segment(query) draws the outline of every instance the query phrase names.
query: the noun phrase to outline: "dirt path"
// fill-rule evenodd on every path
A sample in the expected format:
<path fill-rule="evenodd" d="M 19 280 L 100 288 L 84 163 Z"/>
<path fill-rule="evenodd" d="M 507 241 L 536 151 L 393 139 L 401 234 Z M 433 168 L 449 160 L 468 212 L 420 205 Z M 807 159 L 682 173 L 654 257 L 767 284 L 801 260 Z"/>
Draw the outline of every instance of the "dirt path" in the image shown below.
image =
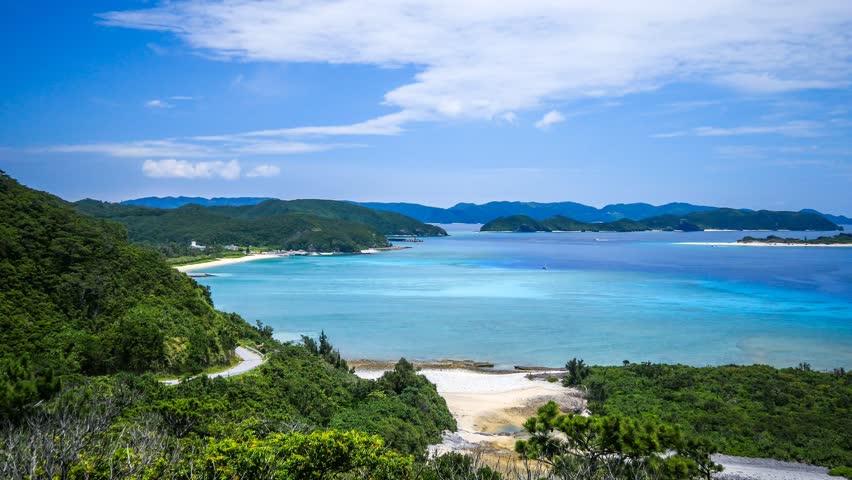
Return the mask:
<path fill-rule="evenodd" d="M 235 353 L 241 360 L 241 362 L 230 368 L 216 373 L 208 374 L 209 378 L 221 377 L 225 378 L 243 374 L 248 372 L 262 365 L 265 361 L 264 357 L 256 351 L 241 346 L 235 348 Z M 178 378 L 171 380 L 165 380 L 160 383 L 167 385 L 175 385 L 181 382 Z"/>

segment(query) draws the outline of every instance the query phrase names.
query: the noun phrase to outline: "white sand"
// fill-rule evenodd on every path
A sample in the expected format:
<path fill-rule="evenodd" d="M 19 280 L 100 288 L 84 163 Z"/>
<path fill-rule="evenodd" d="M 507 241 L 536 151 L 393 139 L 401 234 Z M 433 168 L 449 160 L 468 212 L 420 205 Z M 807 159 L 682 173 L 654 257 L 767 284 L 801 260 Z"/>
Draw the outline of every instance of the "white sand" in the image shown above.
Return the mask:
<path fill-rule="evenodd" d="M 525 375 L 533 372 L 500 374 L 495 374 L 463 369 L 424 369 L 419 372 L 436 385 L 438 393 L 446 400 L 448 408 L 458 423 L 458 433 L 453 437 L 458 437 L 471 444 L 484 444 L 497 449 L 511 449 L 516 439 L 522 436 L 520 432 L 523 422 L 535 413 L 538 407 L 552 400 L 560 404 L 564 408 L 584 408 L 584 402 L 574 395 L 575 391 L 563 387 L 559 381 L 551 383 L 543 380 L 528 380 Z M 365 378 L 378 378 L 384 372 L 380 370 L 356 370 L 356 375 Z"/>
<path fill-rule="evenodd" d="M 756 247 L 842 247 L 852 247 L 852 244 L 811 244 L 789 243 L 761 243 L 757 242 L 751 243 L 729 242 L 675 242 L 675 244 L 682 245 L 716 246 L 733 246 Z"/>
<path fill-rule="evenodd" d="M 276 258 L 276 255 L 254 254 L 241 257 L 224 258 L 207 262 L 174 267 L 179 271 L 184 272 L 201 270 L 207 268 L 240 263 L 263 259 Z"/>

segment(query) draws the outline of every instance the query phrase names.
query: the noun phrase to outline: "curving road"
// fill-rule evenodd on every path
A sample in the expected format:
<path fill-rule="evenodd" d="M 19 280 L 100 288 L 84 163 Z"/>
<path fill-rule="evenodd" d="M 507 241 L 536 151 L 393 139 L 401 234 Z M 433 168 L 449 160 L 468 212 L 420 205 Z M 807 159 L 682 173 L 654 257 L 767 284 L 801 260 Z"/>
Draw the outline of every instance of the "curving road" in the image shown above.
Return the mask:
<path fill-rule="evenodd" d="M 215 373 L 207 374 L 209 378 L 223 377 L 225 378 L 240 375 L 248 372 L 258 367 L 264 363 L 265 359 L 260 353 L 255 350 L 240 346 L 235 348 L 235 354 L 243 360 L 238 364 L 228 369 Z M 167 385 L 177 385 L 182 380 L 176 379 L 171 380 L 165 380 L 160 383 Z"/>

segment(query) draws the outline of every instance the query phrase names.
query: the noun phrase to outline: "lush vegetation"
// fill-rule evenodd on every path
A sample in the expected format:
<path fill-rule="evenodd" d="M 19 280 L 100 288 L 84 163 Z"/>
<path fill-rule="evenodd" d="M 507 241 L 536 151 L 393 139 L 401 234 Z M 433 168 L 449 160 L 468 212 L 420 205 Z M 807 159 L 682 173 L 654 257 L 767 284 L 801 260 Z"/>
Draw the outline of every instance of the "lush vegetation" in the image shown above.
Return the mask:
<path fill-rule="evenodd" d="M 270 358 L 258 371 L 231 379 L 198 378 L 172 387 L 163 386 L 149 376 L 120 376 L 82 379 L 51 400 L 34 407 L 0 428 L 0 478 L 24 478 L 34 470 L 37 478 L 191 478 L 228 479 L 411 478 L 415 461 L 422 461 L 426 445 L 440 440 L 442 430 L 455 430 L 455 423 L 434 387 L 404 359 L 378 380 L 361 380 L 350 372 L 325 338 L 300 345 L 282 345 L 267 337 L 263 338 Z"/>
<path fill-rule="evenodd" d="M 290 250 L 356 252 L 366 248 L 387 246 L 388 242 L 382 234 L 364 224 L 300 213 L 288 213 L 255 218 L 233 217 L 214 211 L 214 208 L 231 208 L 227 207 L 202 207 L 192 203 L 176 209 L 165 210 L 85 200 L 75 203 L 79 210 L 92 215 L 122 223 L 127 228 L 130 240 L 138 244 L 160 248 L 169 244 L 188 245 L 192 240 L 204 246 L 239 245 L 261 245 Z"/>
<path fill-rule="evenodd" d="M 804 231 L 808 230 L 823 231 L 842 230 L 839 226 L 818 214 L 798 212 L 761 210 L 757 211 L 746 211 L 734 209 L 723 208 L 710 211 L 696 212 L 683 216 L 666 215 L 644 219 L 643 223 L 654 229 L 663 228 L 677 228 L 678 223 L 682 220 L 701 229 L 754 230 L 787 230 Z"/>
<path fill-rule="evenodd" d="M 626 219 L 603 223 L 592 223 L 580 222 L 573 219 L 561 216 L 557 216 L 542 220 L 538 220 L 522 215 L 521 216 L 501 217 L 485 224 L 481 227 L 481 231 L 537 232 L 567 231 L 598 232 L 628 232 L 649 230 L 649 226 L 637 221 Z"/>
<path fill-rule="evenodd" d="M 90 215 L 115 221 L 124 224 L 133 243 L 159 248 L 167 257 L 188 256 L 174 251 L 174 245 L 188 246 L 191 241 L 214 247 L 232 244 L 241 246 L 258 245 L 278 249 L 335 252 L 357 252 L 363 249 L 389 246 L 385 235 L 447 235 L 444 230 L 395 213 L 376 211 L 345 202 L 318 200 L 296 200 L 292 201 L 268 200 L 255 205 L 206 207 L 191 203 L 172 209 L 160 209 L 128 204 L 116 204 L 86 199 L 75 204 L 79 210 Z"/>
<path fill-rule="evenodd" d="M 686 433 L 698 436 L 713 443 L 724 453 L 752 457 L 766 457 L 831 466 L 852 466 L 852 378 L 852 374 L 839 369 L 830 373 L 812 371 L 807 364 L 795 368 L 777 369 L 762 365 L 746 366 L 696 367 L 643 363 L 612 367 L 591 367 L 591 372 L 582 382 L 588 390 L 591 410 L 596 414 L 655 420 L 680 426 Z"/>
<path fill-rule="evenodd" d="M 262 218 L 291 213 L 298 213 L 307 214 L 329 219 L 342 220 L 368 225 L 382 234 L 393 235 L 445 236 L 446 232 L 440 227 L 426 224 L 401 214 L 375 210 L 347 202 L 324 200 L 269 200 L 253 206 L 233 207 L 211 207 L 217 213 L 233 217 L 248 218 Z"/>
<path fill-rule="evenodd" d="M 254 330 L 236 315 L 217 312 L 213 307 L 207 290 L 165 264 L 156 253 L 130 245 L 121 226 L 81 215 L 69 204 L 56 197 L 24 187 L 0 172 L 0 367 L 0 390 L 13 386 L 0 407 L 0 413 L 11 414 L 17 408 L 49 393 L 54 377 L 75 374 L 105 374 L 123 371 L 167 371 L 177 373 L 197 371 L 214 364 L 227 363 L 238 339 L 255 336 Z"/>
<path fill-rule="evenodd" d="M 129 245 L 123 226 L 79 213 L 73 206 L 49 194 L 32 191 L 2 173 L 0 177 L 0 405 L 0 478 L 20 479 L 195 478 L 226 479 L 410 478 L 429 444 L 439 441 L 444 430 L 455 430 L 455 422 L 434 387 L 404 359 L 377 381 L 357 378 L 324 334 L 316 341 L 306 338 L 301 346 L 276 343 L 268 326 L 253 328 L 236 315 L 215 311 L 208 291 L 168 266 L 156 252 Z M 211 380 L 204 376 L 169 387 L 158 382 L 152 372 L 192 373 L 214 364 L 227 364 L 237 343 L 249 342 L 268 353 L 268 361 L 257 370 L 237 378 Z"/>
<path fill-rule="evenodd" d="M 532 435 L 528 440 L 519 440 L 516 444 L 516 450 L 524 457 L 542 462 L 549 467 L 549 479 L 602 479 L 710 479 L 712 474 L 722 469 L 709 459 L 714 450 L 710 443 L 683 436 L 677 428 L 648 419 L 640 420 L 625 417 L 609 416 L 596 416 L 586 417 L 574 414 L 562 415 L 556 403 L 550 402 L 539 409 L 537 416 L 529 419 L 523 428 Z"/>
<path fill-rule="evenodd" d="M 773 235 L 768 236 L 764 238 L 758 238 L 747 236 L 738 241 L 741 243 L 766 243 L 789 244 L 825 245 L 835 245 L 852 244 L 852 234 L 844 233 L 831 236 L 821 236 L 815 239 L 785 238 Z"/>
<path fill-rule="evenodd" d="M 838 467 L 831 469 L 828 473 L 832 476 L 837 476 L 852 479 L 852 467 L 843 466 L 845 467 Z"/>
<path fill-rule="evenodd" d="M 538 220 L 522 215 L 498 218 L 483 225 L 481 231 L 542 232 L 559 231 L 624 232 L 654 230 L 671 230 L 694 231 L 710 229 L 749 230 L 810 230 L 827 231 L 843 229 L 819 215 L 813 213 L 761 211 L 747 211 L 731 209 L 714 209 L 716 210 L 694 212 L 684 215 L 666 215 L 647 218 L 640 221 L 625 219 L 610 222 L 594 223 L 580 222 L 570 218 L 557 216 L 542 220 Z"/>

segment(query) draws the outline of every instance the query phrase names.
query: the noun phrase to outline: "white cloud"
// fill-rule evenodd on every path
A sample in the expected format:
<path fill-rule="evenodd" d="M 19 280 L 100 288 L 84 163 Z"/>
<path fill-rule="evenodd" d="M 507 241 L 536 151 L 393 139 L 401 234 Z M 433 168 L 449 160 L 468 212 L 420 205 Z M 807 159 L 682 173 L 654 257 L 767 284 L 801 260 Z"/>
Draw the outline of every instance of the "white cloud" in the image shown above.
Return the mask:
<path fill-rule="evenodd" d="M 788 79 L 780 79 L 768 74 L 760 74 L 738 73 L 719 77 L 718 82 L 746 92 L 765 94 L 781 93 L 798 90 L 841 88 L 848 85 L 849 81 L 841 80 Z"/>
<path fill-rule="evenodd" d="M 407 117 L 378 131 L 396 133 L 406 121 L 448 118 L 492 119 L 509 112 L 540 109 L 543 104 L 591 96 L 615 96 L 656 88 L 669 83 L 708 81 L 751 92 L 782 92 L 799 89 L 829 88 L 847 85 L 852 71 L 852 36 L 847 35 L 852 21 L 852 2 L 838 0 L 724 0 L 697 2 L 613 0 L 546 0 L 531 2 L 520 0 L 468 0 L 462 5 L 453 0 L 336 0 L 309 2 L 293 0 L 184 0 L 139 10 L 104 13 L 103 22 L 114 26 L 172 32 L 198 51 L 222 60 L 367 64 L 379 66 L 411 65 L 420 69 L 411 82 L 385 93 L 384 103 L 398 108 Z M 293 135 L 376 134 L 367 124 L 287 130 Z"/>
<path fill-rule="evenodd" d="M 686 130 L 656 134 L 651 137 L 657 138 L 669 138 L 689 136 L 708 137 L 736 136 L 751 135 L 781 135 L 791 137 L 813 137 L 821 135 L 823 126 L 820 122 L 806 121 L 793 121 L 782 124 L 774 125 L 726 127 L 712 127 L 704 126 Z"/>
<path fill-rule="evenodd" d="M 168 159 L 158 160 L 153 160 L 149 159 L 144 162 L 142 167 L 143 173 L 147 176 L 157 178 L 183 178 L 190 179 L 219 177 L 228 180 L 235 180 L 240 177 L 241 169 L 239 162 L 235 159 L 228 162 L 219 161 L 205 162 L 196 162 L 194 163 L 183 160 Z"/>
<path fill-rule="evenodd" d="M 189 157 L 193 158 L 213 156 L 219 153 L 207 146 L 169 139 L 161 140 L 135 141 L 119 143 L 107 143 L 64 145 L 57 145 L 46 147 L 29 149 L 33 153 L 88 153 L 101 154 L 114 157 L 134 158 L 155 157 L 161 158 L 180 157 Z"/>
<path fill-rule="evenodd" d="M 184 101 L 190 101 L 195 99 L 194 97 L 190 96 L 175 95 L 170 97 L 171 100 Z"/>
<path fill-rule="evenodd" d="M 554 110 L 551 110 L 545 114 L 542 118 L 535 123 L 535 127 L 539 129 L 547 129 L 551 126 L 555 124 L 560 123 L 565 121 L 565 117 L 559 112 Z"/>
<path fill-rule="evenodd" d="M 518 118 L 516 114 L 513 112 L 509 111 L 498 116 L 499 119 L 504 121 L 505 122 L 510 124 L 514 124 L 516 123 Z"/>
<path fill-rule="evenodd" d="M 353 148 L 363 146 L 358 144 L 316 143 L 295 142 L 284 140 L 251 137 L 246 134 L 209 136 L 178 139 L 135 141 L 119 143 L 107 143 L 64 145 L 58 145 L 28 149 L 33 153 L 89 153 L 121 158 L 196 158 L 249 155 L 289 155 L 310 153 L 342 148 Z"/>
<path fill-rule="evenodd" d="M 273 177 L 279 175 L 281 170 L 279 166 L 268 164 L 262 164 L 256 166 L 249 171 L 246 175 L 248 177 Z"/>
<path fill-rule="evenodd" d="M 400 112 L 379 117 L 362 122 L 348 125 L 324 126 L 310 126 L 248 132 L 237 135 L 242 137 L 303 136 L 378 135 L 397 135 L 403 131 L 401 125 L 407 122 L 425 119 L 422 117 L 418 117 L 409 112 Z"/>
<path fill-rule="evenodd" d="M 146 107 L 153 108 L 169 108 L 173 107 L 173 105 L 163 101 L 159 99 L 152 99 L 154 100 L 147 101 L 145 104 Z"/>

